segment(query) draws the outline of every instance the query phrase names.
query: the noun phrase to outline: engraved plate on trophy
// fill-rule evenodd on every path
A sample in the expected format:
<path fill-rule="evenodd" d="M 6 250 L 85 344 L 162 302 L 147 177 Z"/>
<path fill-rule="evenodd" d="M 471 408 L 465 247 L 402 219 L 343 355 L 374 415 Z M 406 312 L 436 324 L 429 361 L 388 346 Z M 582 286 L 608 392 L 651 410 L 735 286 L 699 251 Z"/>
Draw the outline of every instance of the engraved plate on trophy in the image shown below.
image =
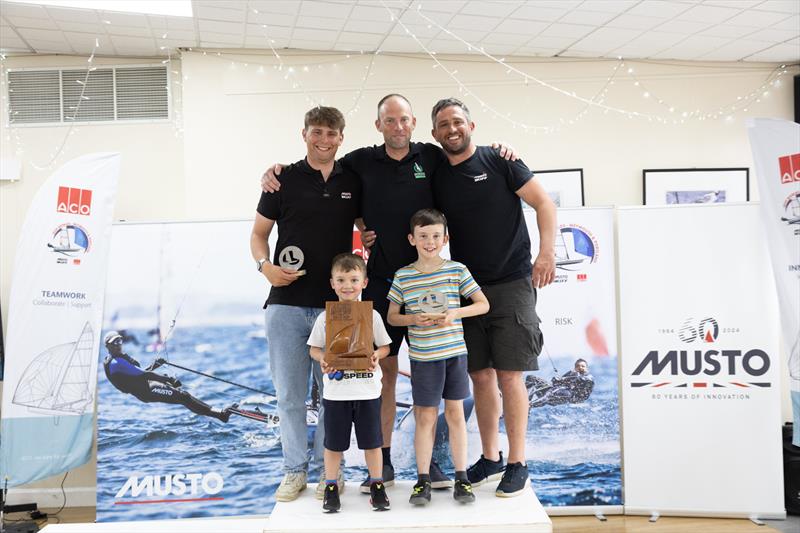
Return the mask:
<path fill-rule="evenodd" d="M 418 304 L 423 313 L 434 315 L 443 315 L 448 311 L 447 297 L 443 292 L 434 290 L 426 290 L 418 297 Z"/>
<path fill-rule="evenodd" d="M 372 323 L 372 302 L 348 301 L 326 302 L 326 340 L 324 360 L 329 366 L 339 370 L 362 370 L 370 368 L 370 359 L 374 351 Z"/>
<path fill-rule="evenodd" d="M 307 272 L 301 269 L 304 262 L 304 253 L 299 247 L 292 245 L 284 248 L 279 254 L 278 258 L 279 266 L 284 269 L 297 271 L 298 275 L 303 275 Z"/>

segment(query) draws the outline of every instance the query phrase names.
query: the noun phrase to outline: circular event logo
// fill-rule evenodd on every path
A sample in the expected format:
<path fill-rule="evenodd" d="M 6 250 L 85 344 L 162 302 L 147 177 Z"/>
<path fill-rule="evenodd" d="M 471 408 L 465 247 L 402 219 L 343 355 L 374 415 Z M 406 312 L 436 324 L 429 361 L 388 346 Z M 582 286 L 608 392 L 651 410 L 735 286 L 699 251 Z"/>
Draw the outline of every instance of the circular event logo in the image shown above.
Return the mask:
<path fill-rule="evenodd" d="M 796 228 L 795 234 L 800 236 L 800 191 L 793 191 L 783 202 L 784 216 L 780 218 L 784 222 Z"/>
<path fill-rule="evenodd" d="M 50 240 L 47 245 L 52 252 L 67 256 L 74 256 L 87 253 L 91 247 L 91 239 L 86 229 L 78 224 L 72 223 L 65 223 L 57 227 L 53 232 Z"/>
<path fill-rule="evenodd" d="M 589 230 L 582 226 L 575 224 L 561 225 L 556 242 L 556 267 L 562 270 L 573 271 L 583 270 L 589 264 L 597 262 L 599 257 L 599 247 L 597 239 Z"/>

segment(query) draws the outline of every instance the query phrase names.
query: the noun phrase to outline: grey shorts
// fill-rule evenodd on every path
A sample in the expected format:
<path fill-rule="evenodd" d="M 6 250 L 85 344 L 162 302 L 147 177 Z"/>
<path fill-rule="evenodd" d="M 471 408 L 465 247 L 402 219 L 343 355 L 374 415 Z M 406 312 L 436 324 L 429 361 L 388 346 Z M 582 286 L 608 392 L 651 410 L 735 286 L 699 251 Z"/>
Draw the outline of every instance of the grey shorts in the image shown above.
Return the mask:
<path fill-rule="evenodd" d="M 464 355 L 436 361 L 422 361 L 410 360 L 413 405 L 427 407 L 438 407 L 441 399 L 450 400 L 462 400 L 468 397 L 470 393 L 466 358 Z"/>
<path fill-rule="evenodd" d="M 464 336 L 468 351 L 468 368 L 469 372 L 490 368 L 513 371 L 527 371 L 538 370 L 538 357 L 543 345 L 543 336 L 539 327 L 540 320 L 535 310 L 536 300 L 536 291 L 532 286 L 530 277 L 520 279 L 500 284 L 480 287 L 491 305 L 488 314 L 462 319 Z"/>

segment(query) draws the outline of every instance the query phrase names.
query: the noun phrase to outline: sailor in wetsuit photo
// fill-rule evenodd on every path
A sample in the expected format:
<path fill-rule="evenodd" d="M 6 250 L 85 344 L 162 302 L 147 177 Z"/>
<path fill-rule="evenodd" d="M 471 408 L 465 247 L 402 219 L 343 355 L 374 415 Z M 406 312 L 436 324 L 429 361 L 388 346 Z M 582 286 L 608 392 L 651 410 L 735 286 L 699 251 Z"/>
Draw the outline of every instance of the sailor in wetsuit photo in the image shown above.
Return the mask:
<path fill-rule="evenodd" d="M 583 359 L 578 359 L 574 364 L 574 368 L 561 376 L 554 376 L 549 384 L 546 380 L 533 375 L 527 375 L 526 382 L 529 398 L 529 406 L 533 408 L 548 405 L 556 405 L 581 403 L 587 400 L 593 391 L 594 383 L 594 378 L 588 371 L 588 362 Z"/>
<path fill-rule="evenodd" d="M 182 384 L 178 379 L 164 374 L 155 373 L 154 370 L 166 363 L 165 359 L 158 357 L 151 365 L 144 369 L 136 359 L 123 352 L 123 337 L 116 331 L 111 331 L 105 335 L 104 341 L 108 354 L 103 363 L 105 374 L 114 387 L 124 393 L 131 394 L 142 402 L 149 403 L 155 402 L 182 405 L 194 413 L 203 416 L 208 416 L 227 423 L 231 414 L 231 409 L 236 408 L 236 404 L 221 410 L 215 410 L 209 405 L 196 398 L 181 388 Z"/>

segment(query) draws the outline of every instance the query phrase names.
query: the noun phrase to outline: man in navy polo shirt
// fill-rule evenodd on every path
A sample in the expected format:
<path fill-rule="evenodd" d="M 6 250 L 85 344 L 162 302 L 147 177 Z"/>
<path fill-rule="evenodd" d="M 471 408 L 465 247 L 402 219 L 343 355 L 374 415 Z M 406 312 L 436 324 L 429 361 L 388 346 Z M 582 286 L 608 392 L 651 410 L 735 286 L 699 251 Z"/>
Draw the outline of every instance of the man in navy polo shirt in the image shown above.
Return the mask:
<path fill-rule="evenodd" d="M 322 392 L 321 366 L 310 358 L 306 343 L 318 315 L 324 310 L 325 302 L 337 300 L 329 282 L 330 266 L 334 255 L 352 251 L 352 226 L 360 211 L 361 182 L 357 176 L 343 168 L 334 158 L 343 140 L 344 117 L 336 108 L 317 106 L 306 113 L 302 135 L 307 147 L 307 157 L 287 167 L 280 177 L 282 188 L 277 194 L 261 194 L 249 245 L 259 272 L 267 278 L 271 288 L 265 307 L 265 320 L 272 380 L 276 390 L 285 475 L 276 493 L 277 501 L 293 501 L 306 486 L 308 465 L 306 410 L 309 377 L 312 372 Z M 314 458 L 321 465 L 323 448 L 323 412 L 320 408 L 320 418 L 315 435 Z M 271 262 L 268 239 L 277 222 L 278 239 Z"/>
<path fill-rule="evenodd" d="M 439 100 L 432 110 L 433 136 L 441 144 L 448 161 L 433 183 L 435 203 L 448 219 L 451 231 L 450 250 L 452 258 L 467 265 L 490 302 L 491 308 L 488 314 L 463 320 L 464 335 L 468 351 L 468 367 L 473 384 L 475 406 L 482 444 L 482 456 L 468 471 L 468 477 L 473 486 L 503 477 L 496 490 L 496 496 L 509 497 L 522 493 L 528 482 L 525 446 L 528 417 L 528 400 L 522 372 L 538 369 L 537 358 L 543 342 L 535 309 L 536 290 L 552 282 L 555 274 L 555 255 L 556 207 L 522 160 L 506 161 L 492 147 L 475 145 L 470 137 L 475 127 L 465 104 L 453 98 Z M 541 241 L 536 261 L 531 266 L 531 244 L 521 207 L 520 198 L 535 209 Z M 498 440 L 501 401 L 498 385 L 502 395 L 502 410 L 509 443 L 508 465 L 504 467 Z"/>

